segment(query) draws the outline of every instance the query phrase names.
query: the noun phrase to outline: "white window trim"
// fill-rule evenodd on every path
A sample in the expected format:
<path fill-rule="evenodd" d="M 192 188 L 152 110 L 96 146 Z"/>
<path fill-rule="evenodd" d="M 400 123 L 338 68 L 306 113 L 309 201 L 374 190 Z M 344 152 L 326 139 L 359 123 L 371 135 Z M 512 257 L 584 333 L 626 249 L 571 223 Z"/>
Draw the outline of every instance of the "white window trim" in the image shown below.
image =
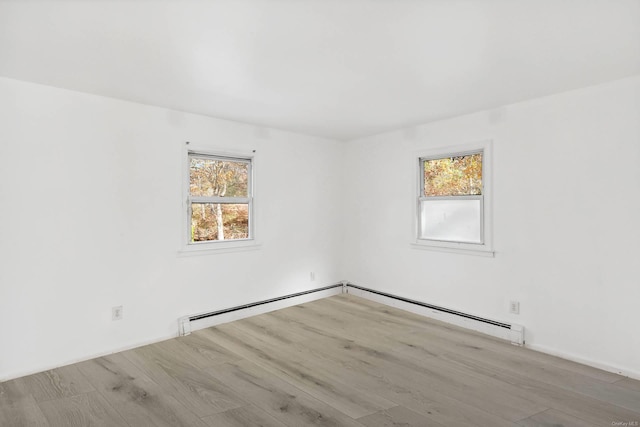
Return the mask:
<path fill-rule="evenodd" d="M 492 140 L 485 140 L 461 145 L 439 147 L 427 150 L 416 152 L 410 161 L 412 169 L 417 167 L 417 174 L 414 186 L 413 216 L 414 220 L 412 233 L 415 239 L 411 244 L 411 248 L 490 257 L 494 257 L 493 242 L 492 187 Z M 455 242 L 432 240 L 419 238 L 420 216 L 420 206 L 423 176 L 421 160 L 430 158 L 434 159 L 480 152 L 483 153 L 482 176 L 483 190 L 481 217 L 481 228 L 483 243 L 475 243 Z"/>
<path fill-rule="evenodd" d="M 257 221 L 255 202 L 256 186 L 255 182 L 257 157 L 255 150 L 230 150 L 226 148 L 219 148 L 187 142 L 183 144 L 182 155 L 181 217 L 181 242 L 178 254 L 182 256 L 201 255 L 236 252 L 260 249 L 261 245 L 256 237 Z M 195 198 L 190 196 L 189 190 L 190 184 L 190 171 L 189 154 L 193 154 L 234 159 L 243 159 L 250 160 L 250 176 L 249 219 L 249 238 L 229 240 L 190 243 L 190 201 Z"/>

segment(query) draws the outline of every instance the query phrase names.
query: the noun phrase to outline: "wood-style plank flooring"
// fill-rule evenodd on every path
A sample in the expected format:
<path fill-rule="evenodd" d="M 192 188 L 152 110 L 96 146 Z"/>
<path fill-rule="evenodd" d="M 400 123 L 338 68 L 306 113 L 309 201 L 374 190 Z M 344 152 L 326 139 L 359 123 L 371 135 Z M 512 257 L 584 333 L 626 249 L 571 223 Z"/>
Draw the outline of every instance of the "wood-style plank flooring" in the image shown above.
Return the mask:
<path fill-rule="evenodd" d="M 130 427 L 163 426 L 387 426 L 582 426 L 640 426 L 640 382 L 519 347 L 498 340 L 345 294 L 195 332 L 194 334 L 6 382 L 0 384 L 0 426 L 126 426 Z"/>

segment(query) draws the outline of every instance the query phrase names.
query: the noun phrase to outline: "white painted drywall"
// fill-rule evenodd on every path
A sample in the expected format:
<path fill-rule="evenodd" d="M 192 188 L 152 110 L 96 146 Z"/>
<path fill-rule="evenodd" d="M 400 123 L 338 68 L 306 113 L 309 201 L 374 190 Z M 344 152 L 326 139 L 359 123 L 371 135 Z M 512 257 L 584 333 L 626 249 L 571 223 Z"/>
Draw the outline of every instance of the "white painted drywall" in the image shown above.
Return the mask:
<path fill-rule="evenodd" d="M 322 286 L 338 281 L 339 231 L 342 211 L 335 201 L 342 185 L 340 160 L 343 146 L 336 141 L 294 134 L 2 78 L 0 82 L 0 380 L 6 379 L 112 351 L 177 335 L 177 319 L 185 315 L 224 308 Z M 261 248 L 255 251 L 195 256 L 179 256 L 182 216 L 182 144 L 186 141 L 236 150 L 257 150 L 255 202 Z M 124 320 L 112 322 L 111 306 L 123 305 Z M 310 282 L 310 271 L 315 271 L 316 281 Z"/>
<path fill-rule="evenodd" d="M 347 144 L 6 79 L 0 81 L 0 380 L 176 335 L 178 317 L 317 287 L 345 278 L 358 284 L 488 317 L 525 325 L 528 346 L 639 376 L 640 343 L 637 339 L 637 302 L 640 298 L 636 269 L 640 237 L 638 189 L 640 180 L 640 76 L 356 141 Z M 411 249 L 414 208 L 414 155 L 419 150 L 467 143 L 489 138 L 494 140 L 494 258 Z M 181 215 L 181 145 L 185 140 L 242 150 L 256 149 L 259 156 L 256 199 L 261 248 L 255 251 L 197 256 L 179 256 Z M 124 320 L 111 322 L 111 306 L 124 305 Z M 508 315 L 508 300 L 521 302 L 521 315 Z M 316 282 L 309 282 L 309 271 L 316 271 Z"/>
<path fill-rule="evenodd" d="M 347 278 L 357 284 L 486 317 L 525 325 L 528 346 L 640 377 L 640 340 L 638 336 L 640 291 L 638 269 L 640 233 L 640 76 L 465 116 L 349 142 L 345 152 L 345 202 L 346 223 L 342 264 Z M 469 143 L 486 139 L 493 139 L 493 184 L 494 258 L 411 249 L 415 204 L 414 185 L 416 174 L 414 158 L 419 150 Z M 508 314 L 508 300 L 520 301 L 520 315 Z"/>

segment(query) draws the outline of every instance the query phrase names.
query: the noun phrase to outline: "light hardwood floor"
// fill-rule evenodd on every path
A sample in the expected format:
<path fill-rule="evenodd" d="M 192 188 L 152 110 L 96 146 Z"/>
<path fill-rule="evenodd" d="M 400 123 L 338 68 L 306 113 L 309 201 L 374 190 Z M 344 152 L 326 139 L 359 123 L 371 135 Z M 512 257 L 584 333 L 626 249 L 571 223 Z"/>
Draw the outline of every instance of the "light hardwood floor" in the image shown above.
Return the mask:
<path fill-rule="evenodd" d="M 187 336 L 14 380 L 0 384 L 0 426 L 125 426 L 134 427 L 157 426 L 423 426 L 640 426 L 640 382 L 512 345 L 508 343 L 345 294 L 203 330 Z"/>

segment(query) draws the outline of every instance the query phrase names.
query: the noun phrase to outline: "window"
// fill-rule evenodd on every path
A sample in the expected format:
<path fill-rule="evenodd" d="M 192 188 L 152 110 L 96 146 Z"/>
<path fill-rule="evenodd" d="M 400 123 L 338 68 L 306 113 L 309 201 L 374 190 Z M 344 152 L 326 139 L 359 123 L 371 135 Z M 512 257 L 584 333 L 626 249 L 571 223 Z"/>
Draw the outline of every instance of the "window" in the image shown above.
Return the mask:
<path fill-rule="evenodd" d="M 253 239 L 252 196 L 252 158 L 218 156 L 193 152 L 188 152 L 188 165 L 189 169 L 187 209 L 188 227 L 188 245 L 198 245 L 216 243 L 227 241 L 249 240 Z"/>
<path fill-rule="evenodd" d="M 417 203 L 417 244 L 438 247 L 463 249 L 475 251 L 490 251 L 488 243 L 490 236 L 488 230 L 490 223 L 487 219 L 487 198 L 488 188 L 487 169 L 489 144 L 458 151 L 432 153 L 419 157 L 419 179 Z"/>

